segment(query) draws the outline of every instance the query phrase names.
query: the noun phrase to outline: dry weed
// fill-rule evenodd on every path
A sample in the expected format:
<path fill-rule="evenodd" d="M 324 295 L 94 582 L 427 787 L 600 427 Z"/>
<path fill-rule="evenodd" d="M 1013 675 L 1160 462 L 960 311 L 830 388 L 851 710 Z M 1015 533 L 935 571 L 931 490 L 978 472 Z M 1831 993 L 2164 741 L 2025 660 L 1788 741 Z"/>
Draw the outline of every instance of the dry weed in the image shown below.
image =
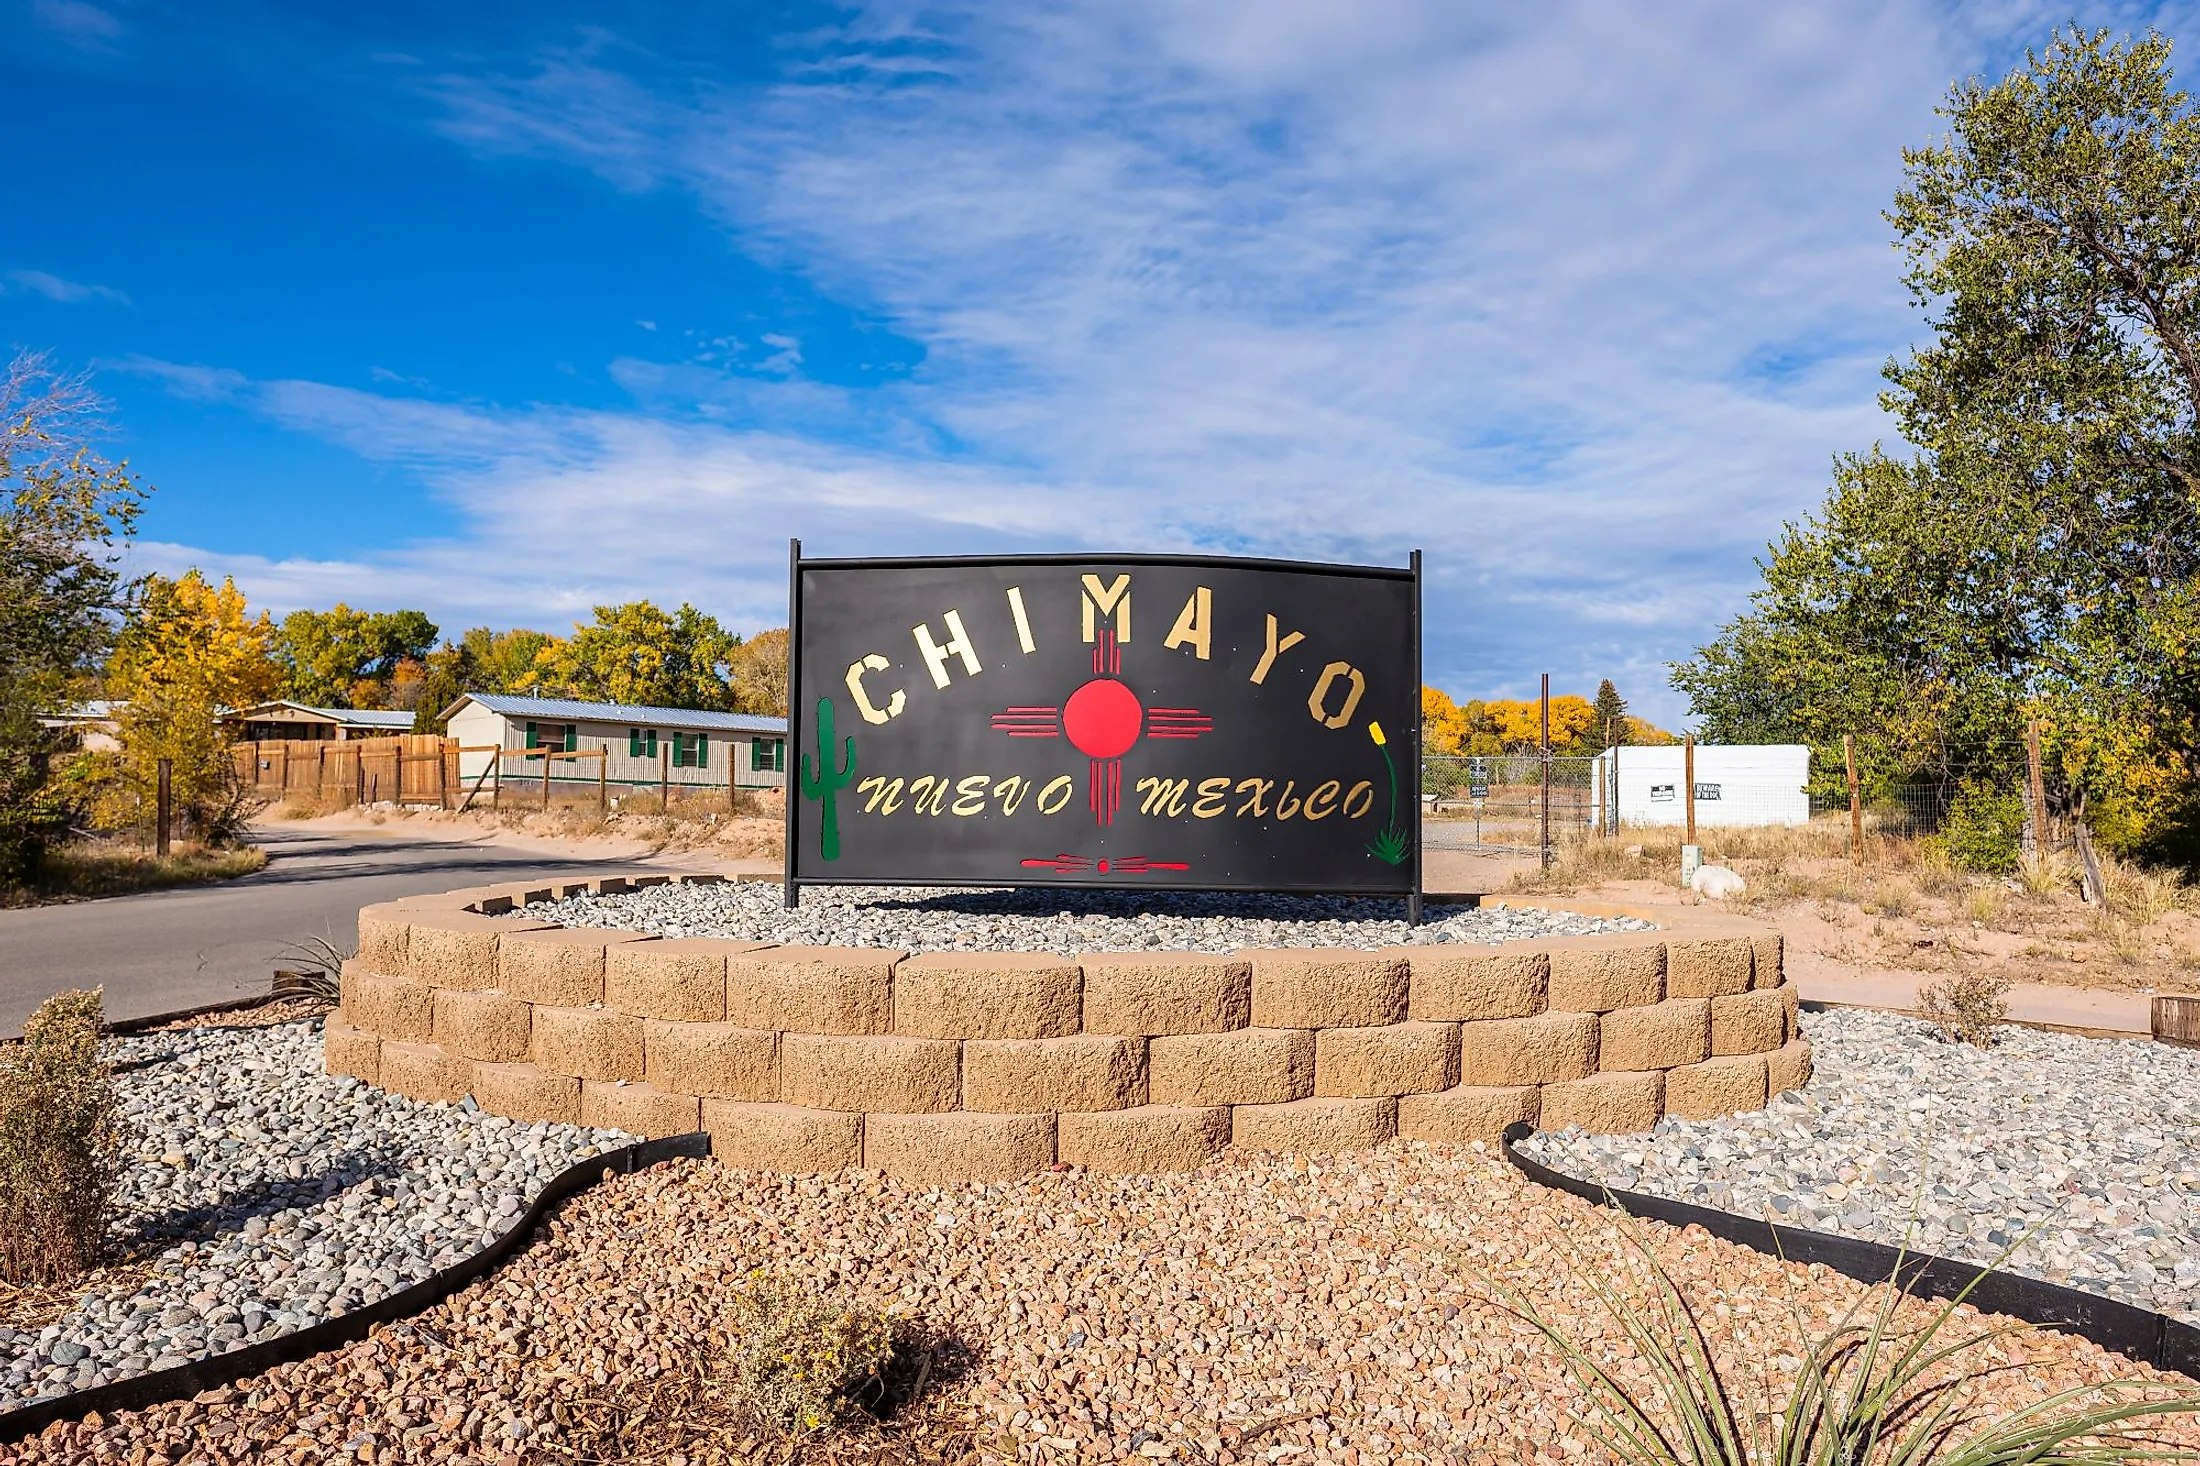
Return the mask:
<path fill-rule="evenodd" d="M 1945 1040 L 1990 1048 L 1998 1027 L 2007 1020 L 2006 993 L 2011 984 L 2007 980 L 1976 973 L 1968 973 L 1929 984 L 1919 992 L 1920 1013 L 1936 1027 Z"/>
<path fill-rule="evenodd" d="M 1998 887 L 1990 885 L 1972 887 L 1964 897 L 1963 912 L 1966 919 L 1984 925 L 1991 925 L 2001 920 L 2006 910 L 2007 902 L 2006 892 Z"/>
<path fill-rule="evenodd" d="M 102 997 L 96 990 L 62 992 L 41 1003 L 25 1024 L 23 1041 L 0 1052 L 0 1281 L 15 1284 L 55 1284 L 77 1277 L 100 1262 L 122 1163 L 123 1131 L 109 1065 L 101 1058 Z"/>

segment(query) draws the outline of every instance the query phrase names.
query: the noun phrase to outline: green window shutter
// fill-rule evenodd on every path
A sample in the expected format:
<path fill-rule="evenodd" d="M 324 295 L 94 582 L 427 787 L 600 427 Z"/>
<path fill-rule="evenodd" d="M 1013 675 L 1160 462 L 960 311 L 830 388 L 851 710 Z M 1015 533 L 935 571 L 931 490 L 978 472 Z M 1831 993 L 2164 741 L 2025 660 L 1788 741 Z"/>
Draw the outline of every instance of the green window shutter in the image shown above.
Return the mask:
<path fill-rule="evenodd" d="M 709 764 L 708 743 L 707 734 L 697 733 L 695 740 L 695 748 L 694 767 L 701 769 L 707 769 Z"/>
<path fill-rule="evenodd" d="M 574 752 L 578 750 L 577 724 L 569 724 L 565 726 L 564 751 L 569 752 Z"/>
<path fill-rule="evenodd" d="M 629 757 L 636 758 L 641 757 L 641 730 L 629 728 Z"/>
<path fill-rule="evenodd" d="M 525 725 L 525 736 L 524 747 L 530 749 L 539 747 L 537 724 L 533 721 L 528 721 Z"/>
<path fill-rule="evenodd" d="M 751 744 L 750 765 L 752 772 L 766 770 L 768 766 L 768 756 L 765 743 L 760 739 L 752 739 Z"/>
<path fill-rule="evenodd" d="M 646 739 L 646 756 L 653 760 L 659 758 L 659 739 L 657 731 L 653 729 L 648 731 Z"/>

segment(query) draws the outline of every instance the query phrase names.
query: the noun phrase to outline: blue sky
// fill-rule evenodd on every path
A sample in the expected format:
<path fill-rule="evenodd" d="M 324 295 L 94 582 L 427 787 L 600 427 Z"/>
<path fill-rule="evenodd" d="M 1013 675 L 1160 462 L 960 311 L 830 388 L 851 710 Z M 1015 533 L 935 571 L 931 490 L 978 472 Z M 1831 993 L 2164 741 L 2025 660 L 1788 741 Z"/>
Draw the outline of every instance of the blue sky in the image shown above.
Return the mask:
<path fill-rule="evenodd" d="M 1543 669 L 1566 691 L 1611 675 L 1642 712 L 1681 718 L 1663 671 L 1741 606 L 1765 541 L 1822 496 L 1833 456 L 1887 438 L 1878 368 L 1920 333 L 1881 213 L 1953 77 L 2003 71 L 2063 19 L 2184 35 L 2188 12 L 2116 5 L 1311 3 L 804 6 L 666 7 L 192 4 L 0 0 L 0 125 L 25 171 L 0 214 L 0 342 L 90 369 L 113 404 L 113 442 L 158 488 L 136 556 L 140 568 L 230 573 L 259 604 L 422 606 L 452 633 L 478 623 L 561 629 L 602 600 L 693 600 L 744 631 L 783 621 L 786 537 L 820 554 L 1163 548 L 1396 563 L 1427 552 L 1429 679 L 1463 694 L 1526 695 Z"/>

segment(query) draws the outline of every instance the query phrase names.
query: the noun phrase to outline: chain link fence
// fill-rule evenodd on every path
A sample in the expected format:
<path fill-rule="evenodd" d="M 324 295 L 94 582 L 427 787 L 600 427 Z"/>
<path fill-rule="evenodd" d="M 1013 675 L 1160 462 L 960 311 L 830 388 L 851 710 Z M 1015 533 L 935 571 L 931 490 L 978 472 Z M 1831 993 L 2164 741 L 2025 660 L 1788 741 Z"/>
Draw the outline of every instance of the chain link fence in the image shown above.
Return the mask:
<path fill-rule="evenodd" d="M 1494 755 L 1430 755 L 1422 761 L 1423 841 L 1427 849 L 1539 855 L 1546 831 L 1545 759 L 1532 752 Z M 1644 771 L 1626 758 L 1552 755 L 1548 761 L 1548 839 L 1553 846 L 1591 835 L 1617 835 L 1627 829 L 1682 825 L 1686 819 L 1686 795 L 1677 769 Z M 1700 764 L 1695 782 L 1695 819 L 1699 828 L 1762 827 L 1852 813 L 1847 759 L 1838 748 L 1830 759 L 1821 751 L 1811 759 L 1806 782 L 1707 775 Z M 1923 836 L 1939 832 L 1966 787 L 2031 802 L 2025 770 L 2010 770 L 2006 759 L 1946 760 L 1928 779 L 1861 778 L 1855 791 L 1854 814 L 1865 829 L 1894 836 Z M 2051 784 L 2042 791 L 2050 816 L 2060 824 L 2067 802 Z"/>

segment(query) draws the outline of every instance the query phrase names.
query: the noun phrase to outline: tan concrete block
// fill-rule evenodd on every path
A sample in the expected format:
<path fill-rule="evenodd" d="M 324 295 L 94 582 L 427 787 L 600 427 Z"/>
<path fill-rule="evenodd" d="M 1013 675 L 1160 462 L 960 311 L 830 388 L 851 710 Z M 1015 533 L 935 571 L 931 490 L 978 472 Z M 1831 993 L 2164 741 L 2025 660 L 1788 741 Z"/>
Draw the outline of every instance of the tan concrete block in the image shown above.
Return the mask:
<path fill-rule="evenodd" d="M 373 970 L 357 956 L 343 960 L 339 968 L 339 1010 L 356 1013 L 359 1006 L 359 992 L 362 979 Z M 357 1022 L 354 1018 L 346 1017 L 345 1022 Z"/>
<path fill-rule="evenodd" d="M 1783 1029 L 1783 1042 L 1794 1039 L 1800 1034 L 1800 1004 L 1798 990 L 1792 985 L 1786 985 L 1776 990 L 1782 999 L 1785 1018 Z"/>
<path fill-rule="evenodd" d="M 1546 1008 L 1550 965 L 1547 952 L 1479 948 L 1468 943 L 1433 943 L 1404 948 L 1410 968 L 1409 1017 L 1419 1021 L 1476 1021 L 1537 1015 Z"/>
<path fill-rule="evenodd" d="M 1544 1085 L 1540 1098 L 1539 1126 L 1548 1131 L 1572 1126 L 1592 1133 L 1624 1133 L 1652 1129 L 1662 1113 L 1665 1075 L 1660 1071 L 1642 1072 L 1605 1072 L 1583 1079 Z"/>
<path fill-rule="evenodd" d="M 1665 998 L 1665 944 L 1654 936 L 1633 936 L 1563 939 L 1549 944 L 1548 1007 L 1554 1011 L 1598 1013 L 1628 1007 L 1649 1006 Z"/>
<path fill-rule="evenodd" d="M 1449 1143 L 1496 1142 L 1508 1125 L 1521 1121 L 1535 1124 L 1539 1110 L 1540 1087 L 1533 1085 L 1510 1086 L 1459 1086 L 1438 1093 L 1402 1096 L 1399 1101 L 1398 1133 L 1407 1138 Z"/>
<path fill-rule="evenodd" d="M 1228 1032 L 1248 1026 L 1252 964 L 1241 957 L 1189 952 L 1135 953 L 1083 953 L 1078 960 L 1083 972 L 1083 1029 L 1087 1033 L 1146 1036 Z"/>
<path fill-rule="evenodd" d="M 412 910 L 401 903 L 391 902 L 362 907 L 358 917 L 358 942 L 357 958 L 367 969 L 390 975 L 402 975 L 405 969 Z"/>
<path fill-rule="evenodd" d="M 1080 1032 L 1082 973 L 1074 961 L 1040 952 L 924 953 L 896 964 L 892 985 L 893 1031 L 911 1037 L 963 1040 L 1049 1039 Z"/>
<path fill-rule="evenodd" d="M 324 1024 L 324 1053 L 325 1073 L 334 1076 L 350 1076 L 371 1085 L 379 1085 L 379 1059 L 381 1040 L 376 1034 L 360 1031 L 332 1015 Z"/>
<path fill-rule="evenodd" d="M 582 1079 L 609 1080 L 640 1080 L 645 1073 L 641 1020 L 605 1010 L 537 1005 L 533 1011 L 531 1061 L 546 1072 Z"/>
<path fill-rule="evenodd" d="M 1667 995 L 1673 997 L 1716 997 L 1749 992 L 1753 974 L 1752 945 L 1747 937 L 1668 941 L 1667 946 Z"/>
<path fill-rule="evenodd" d="M 1336 1028 L 1317 1031 L 1314 1092 L 1317 1097 L 1381 1097 L 1444 1090 L 1458 1082 L 1458 1025 L 1452 1022 L 1410 1022 L 1374 1027 Z"/>
<path fill-rule="evenodd" d="M 449 1055 L 439 1046 L 430 1043 L 386 1042 L 381 1045 L 378 1087 L 419 1101 L 455 1103 L 464 1098 L 471 1084 L 472 1063 Z"/>
<path fill-rule="evenodd" d="M 962 1044 L 962 1107 L 966 1110 L 1005 1113 L 1117 1110 L 1146 1103 L 1146 1041 L 1138 1038 L 1095 1034 L 1043 1039 L 973 1040 Z"/>
<path fill-rule="evenodd" d="M 1752 991 L 1711 999 L 1711 1054 L 1719 1056 L 1759 1053 L 1780 1047 L 1786 1040 L 1791 993 L 1784 989 Z"/>
<path fill-rule="evenodd" d="M 807 1108 L 878 1113 L 933 1113 L 957 1109 L 960 1098 L 959 1044 L 947 1041 L 887 1036 L 851 1036 L 786 1033 L 780 1039 L 780 1093 L 785 1102 Z"/>
<path fill-rule="evenodd" d="M 582 1081 L 579 1105 L 580 1125 L 617 1130 L 651 1140 L 700 1130 L 700 1100 L 694 1096 L 669 1093 L 646 1082 L 629 1083 Z"/>
<path fill-rule="evenodd" d="M 816 1111 L 778 1103 L 750 1103 L 708 1098 L 701 1101 L 702 1128 L 711 1134 L 713 1156 L 724 1166 L 742 1170 L 803 1174 L 829 1173 L 861 1166 L 863 1116 L 857 1113 Z"/>
<path fill-rule="evenodd" d="M 1329 948 L 1253 950 L 1243 954 L 1252 960 L 1251 1023 L 1253 1027 L 1279 1029 L 1383 1026 L 1404 1021 L 1410 980 L 1407 960 L 1396 952 L 1374 953 Z"/>
<path fill-rule="evenodd" d="M 726 1023 L 696 1023 L 643 1020 L 646 1082 L 665 1090 L 684 1094 L 765 1103 L 778 1099 L 778 1033 Z"/>
<path fill-rule="evenodd" d="M 1807 1040 L 1798 1037 L 1765 1055 L 1768 1067 L 1768 1096 L 1775 1096 L 1789 1091 L 1803 1089 L 1808 1083 L 1813 1073 L 1813 1059 L 1811 1046 Z"/>
<path fill-rule="evenodd" d="M 731 956 L 757 950 L 761 944 L 704 938 L 683 938 L 621 944 L 607 948 L 603 1002 L 609 1008 L 635 1017 L 709 1023 L 726 1020 L 727 962 Z"/>
<path fill-rule="evenodd" d="M 1648 1006 L 1614 1010 L 1600 1015 L 1599 1068 L 1608 1071 L 1643 1071 L 1699 1063 L 1709 1055 L 1710 1000 L 1703 998 L 1679 998 Z"/>
<path fill-rule="evenodd" d="M 1552 1012 L 1532 1017 L 1465 1023 L 1460 1026 L 1460 1084 L 1479 1087 L 1542 1084 L 1583 1078 L 1596 1070 L 1599 1018 L 1594 1012 Z"/>
<path fill-rule="evenodd" d="M 1108 1112 L 1063 1112 L 1057 1118 L 1059 1160 L 1096 1171 L 1121 1174 L 1189 1171 L 1199 1168 L 1231 1141 L 1231 1110 L 1227 1107 L 1178 1107 L 1149 1105 Z"/>
<path fill-rule="evenodd" d="M 642 933 L 583 928 L 551 928 L 510 934 L 498 940 L 498 979 L 495 986 L 511 995 L 530 1002 L 563 1007 L 583 1007 L 603 1002 L 607 947 L 614 945 L 657 940 Z"/>
<path fill-rule="evenodd" d="M 1053 1165 L 1056 1153 L 1055 1117 L 1050 1114 L 982 1114 L 967 1111 L 930 1114 L 867 1114 L 864 1122 L 863 1166 L 918 1184 L 1013 1178 Z"/>
<path fill-rule="evenodd" d="M 1233 1109 L 1233 1142 L 1242 1148 L 1306 1154 L 1329 1154 L 1368 1150 L 1396 1135 L 1398 1105 L 1394 1098 L 1331 1098 L 1309 1098 L 1284 1104 L 1240 1105 Z"/>
<path fill-rule="evenodd" d="M 891 974 L 904 952 L 882 949 L 823 947 L 773 947 L 728 957 L 726 1020 L 751 1028 L 826 1035 L 882 1035 L 892 1030 Z"/>
<path fill-rule="evenodd" d="M 531 1063 L 489 1063 L 473 1065 L 471 1093 L 485 1111 L 525 1122 L 578 1123 L 581 1080 L 569 1076 L 549 1074 Z"/>
<path fill-rule="evenodd" d="M 434 987 L 407 978 L 362 971 L 352 974 L 344 1005 L 348 1021 L 387 1040 L 420 1043 L 432 1041 Z"/>
<path fill-rule="evenodd" d="M 1148 1042 L 1148 1096 L 1154 1105 L 1197 1108 L 1237 1103 L 1278 1103 L 1309 1097 L 1312 1093 L 1315 1051 L 1313 1034 L 1307 1030 L 1250 1028 L 1232 1032 L 1157 1036 Z"/>
<path fill-rule="evenodd" d="M 482 916 L 461 911 L 424 911 L 411 914 L 404 969 L 407 976 L 436 986 L 478 990 L 496 988 L 498 980 L 497 952 L 500 939 L 506 934 L 546 928 L 546 923 Z"/>
<path fill-rule="evenodd" d="M 1759 989 L 1777 988 L 1785 985 L 1783 934 L 1777 931 L 1768 931 L 1751 938 L 1752 956 L 1752 987 Z"/>
<path fill-rule="evenodd" d="M 1682 1119 L 1707 1119 L 1764 1109 L 1767 1096 L 1767 1063 L 1762 1053 L 1713 1058 L 1701 1063 L 1673 1068 L 1666 1072 L 1665 1111 Z"/>
<path fill-rule="evenodd" d="M 456 1055 L 471 1061 L 507 1062 L 525 1059 L 531 1048 L 531 1005 L 498 992 L 436 989 L 434 993 L 432 1040 Z"/>

